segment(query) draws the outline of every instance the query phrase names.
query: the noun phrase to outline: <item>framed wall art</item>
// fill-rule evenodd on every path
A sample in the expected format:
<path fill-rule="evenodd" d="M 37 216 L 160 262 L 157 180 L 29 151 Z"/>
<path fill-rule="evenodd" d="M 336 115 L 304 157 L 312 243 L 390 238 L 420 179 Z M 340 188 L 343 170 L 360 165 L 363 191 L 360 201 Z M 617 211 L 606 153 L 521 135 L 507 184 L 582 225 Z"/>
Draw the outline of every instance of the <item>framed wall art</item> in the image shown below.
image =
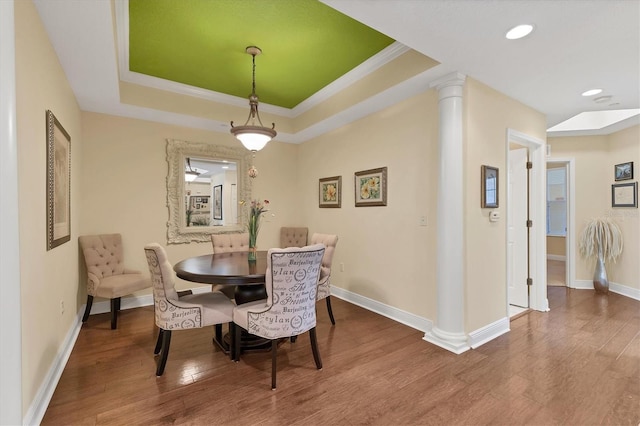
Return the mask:
<path fill-rule="evenodd" d="M 223 220 L 222 207 L 222 195 L 223 185 L 217 185 L 213 187 L 213 220 Z"/>
<path fill-rule="evenodd" d="M 47 109 L 46 117 L 47 169 L 46 173 L 47 223 L 47 250 L 50 250 L 70 240 L 70 201 L 71 193 L 70 189 L 71 145 L 70 137 L 51 111 Z"/>
<path fill-rule="evenodd" d="M 481 167 L 481 208 L 499 208 L 499 168 L 483 165 Z"/>
<path fill-rule="evenodd" d="M 387 166 L 381 168 L 373 169 L 357 172 L 355 174 L 355 207 L 370 206 L 387 206 Z"/>
<path fill-rule="evenodd" d="M 628 162 L 615 165 L 614 168 L 615 181 L 620 181 L 629 180 L 633 179 L 633 162 Z"/>
<path fill-rule="evenodd" d="M 638 182 L 631 182 L 633 183 L 615 184 L 612 185 L 612 207 L 638 207 Z"/>
<path fill-rule="evenodd" d="M 319 179 L 319 208 L 341 208 L 341 176 L 323 178 Z"/>

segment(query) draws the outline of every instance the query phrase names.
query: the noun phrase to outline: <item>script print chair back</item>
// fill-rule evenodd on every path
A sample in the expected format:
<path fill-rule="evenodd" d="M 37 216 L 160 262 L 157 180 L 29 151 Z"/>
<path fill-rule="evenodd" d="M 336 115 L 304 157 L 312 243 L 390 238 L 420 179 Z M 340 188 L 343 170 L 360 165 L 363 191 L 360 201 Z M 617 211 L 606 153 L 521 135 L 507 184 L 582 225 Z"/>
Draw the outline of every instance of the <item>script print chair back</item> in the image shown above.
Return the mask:
<path fill-rule="evenodd" d="M 160 354 L 160 359 L 157 364 L 156 375 L 161 376 L 164 371 L 168 356 L 171 339 L 171 333 L 176 330 L 181 330 L 215 326 L 226 323 L 230 323 L 230 331 L 234 331 L 232 319 L 234 305 L 229 298 L 220 292 L 214 292 L 186 295 L 179 298 L 175 288 L 175 284 L 172 267 L 163 248 L 158 243 L 151 243 L 144 247 L 153 287 L 155 322 L 160 330 L 154 353 L 156 355 Z M 234 333 L 230 333 L 233 339 Z"/>
<path fill-rule="evenodd" d="M 320 277 L 318 285 L 317 300 L 325 299 L 327 308 L 331 323 L 335 326 L 335 321 L 331 306 L 330 291 L 330 281 L 332 262 L 338 240 L 338 235 L 328 234 L 314 233 L 311 238 L 310 244 L 323 244 L 326 248 L 322 262 Z"/>
<path fill-rule="evenodd" d="M 323 245 L 319 244 L 300 248 L 295 247 L 282 249 L 276 248 L 268 250 L 265 283 L 267 298 L 237 306 L 234 310 L 233 316 L 236 327 L 234 358 L 237 362 L 240 357 L 240 333 L 243 328 L 251 334 L 271 340 L 272 364 L 272 389 L 276 388 L 277 343 L 279 339 L 293 337 L 309 331 L 313 355 L 317 369 L 323 369 L 317 343 L 315 306 L 317 286 L 322 259 L 325 249 Z"/>
<path fill-rule="evenodd" d="M 79 236 L 79 241 L 84 257 L 87 270 L 87 301 L 85 311 L 82 319 L 83 323 L 87 321 L 90 313 L 94 297 L 99 297 L 110 299 L 111 311 L 111 329 L 116 329 L 118 313 L 121 303 L 121 297 L 152 286 L 149 279 L 139 271 L 127 268 L 124 264 L 124 255 L 121 234 L 104 234 L 96 235 Z"/>

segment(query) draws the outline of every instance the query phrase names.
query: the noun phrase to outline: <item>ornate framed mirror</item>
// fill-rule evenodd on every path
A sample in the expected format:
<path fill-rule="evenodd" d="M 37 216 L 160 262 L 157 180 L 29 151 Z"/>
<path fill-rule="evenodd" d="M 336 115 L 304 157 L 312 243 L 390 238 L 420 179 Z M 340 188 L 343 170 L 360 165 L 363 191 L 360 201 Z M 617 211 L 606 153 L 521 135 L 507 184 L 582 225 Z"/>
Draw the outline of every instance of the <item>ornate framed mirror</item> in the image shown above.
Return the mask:
<path fill-rule="evenodd" d="M 246 206 L 239 204 L 241 200 L 251 199 L 251 188 L 247 172 L 251 159 L 251 153 L 245 149 L 222 146 L 206 143 L 167 139 L 167 160 L 168 164 L 167 191 L 168 220 L 167 225 L 167 244 L 175 244 L 210 241 L 210 235 L 216 233 L 225 233 L 244 232 L 246 228 Z"/>

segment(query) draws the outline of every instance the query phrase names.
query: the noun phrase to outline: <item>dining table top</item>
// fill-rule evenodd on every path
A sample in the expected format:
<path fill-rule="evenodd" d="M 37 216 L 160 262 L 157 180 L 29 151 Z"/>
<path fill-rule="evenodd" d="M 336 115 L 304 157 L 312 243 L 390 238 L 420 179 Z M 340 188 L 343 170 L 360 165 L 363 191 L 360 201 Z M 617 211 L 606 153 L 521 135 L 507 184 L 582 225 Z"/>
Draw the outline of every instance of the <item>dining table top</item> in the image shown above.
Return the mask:
<path fill-rule="evenodd" d="M 256 260 L 249 260 L 249 252 L 232 252 L 202 255 L 185 259 L 175 264 L 173 269 L 178 277 L 187 281 L 210 284 L 235 285 L 245 285 L 264 284 L 267 262 L 267 251 L 256 251 Z"/>

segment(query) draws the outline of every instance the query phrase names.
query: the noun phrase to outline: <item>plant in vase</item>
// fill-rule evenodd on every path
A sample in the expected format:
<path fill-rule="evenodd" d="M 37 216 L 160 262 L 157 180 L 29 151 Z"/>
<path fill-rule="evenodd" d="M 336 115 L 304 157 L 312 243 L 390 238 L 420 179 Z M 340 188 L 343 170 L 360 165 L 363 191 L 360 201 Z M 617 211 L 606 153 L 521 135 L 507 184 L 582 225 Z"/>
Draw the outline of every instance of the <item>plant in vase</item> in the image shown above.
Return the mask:
<path fill-rule="evenodd" d="M 608 218 L 596 218 L 590 220 L 580 235 L 579 248 L 580 254 L 587 259 L 596 258 L 596 263 L 593 281 L 594 289 L 598 292 L 608 293 L 609 285 L 605 264 L 606 261 L 615 261 L 621 254 L 623 250 L 623 240 L 621 232 L 617 224 Z"/>
<path fill-rule="evenodd" d="M 268 211 L 267 207 L 269 204 L 269 200 L 251 200 L 249 207 L 249 213 L 247 226 L 249 234 L 249 260 L 255 260 L 256 244 L 261 221 L 261 215 Z"/>

